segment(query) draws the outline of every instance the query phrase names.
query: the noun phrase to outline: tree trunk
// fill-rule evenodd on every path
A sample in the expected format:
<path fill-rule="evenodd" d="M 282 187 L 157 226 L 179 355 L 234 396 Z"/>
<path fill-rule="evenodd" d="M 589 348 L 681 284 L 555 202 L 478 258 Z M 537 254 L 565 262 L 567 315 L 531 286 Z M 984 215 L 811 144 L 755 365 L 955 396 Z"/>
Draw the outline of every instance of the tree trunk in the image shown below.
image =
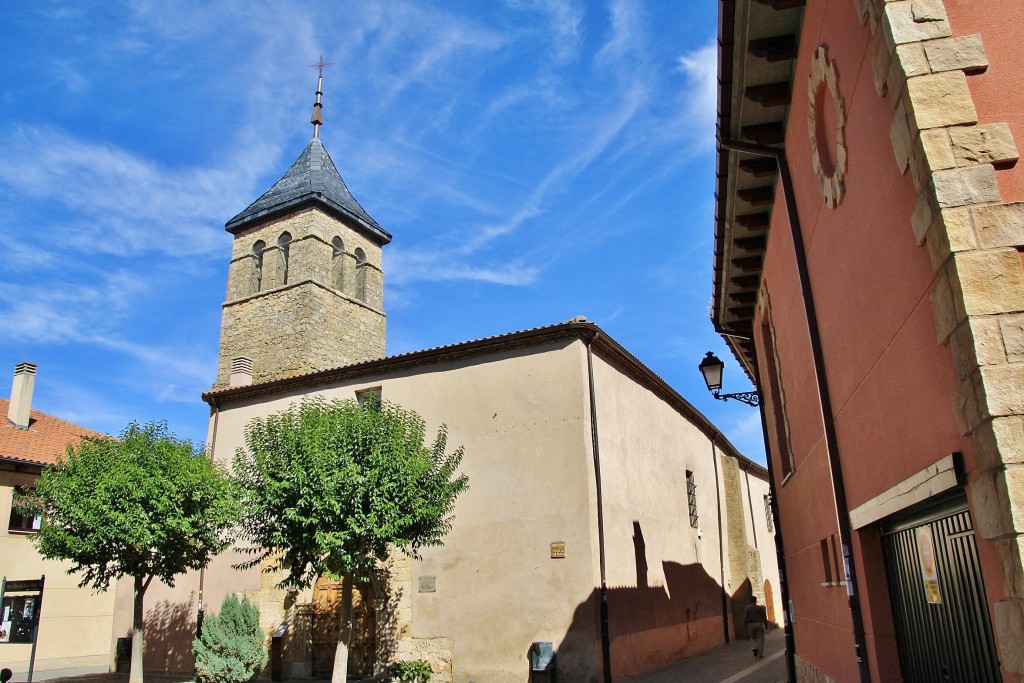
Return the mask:
<path fill-rule="evenodd" d="M 338 644 L 336 648 L 332 678 L 332 683 L 346 683 L 349 652 L 349 645 L 351 638 L 354 579 L 352 573 L 347 573 L 343 576 L 342 589 L 342 601 L 340 613 L 340 623 Z M 133 680 L 128 683 L 135 683 Z"/>
<path fill-rule="evenodd" d="M 146 587 L 141 576 L 134 576 L 134 599 L 133 614 L 132 647 L 130 667 L 129 683 L 143 683 L 144 626 L 143 618 L 144 595 Z"/>

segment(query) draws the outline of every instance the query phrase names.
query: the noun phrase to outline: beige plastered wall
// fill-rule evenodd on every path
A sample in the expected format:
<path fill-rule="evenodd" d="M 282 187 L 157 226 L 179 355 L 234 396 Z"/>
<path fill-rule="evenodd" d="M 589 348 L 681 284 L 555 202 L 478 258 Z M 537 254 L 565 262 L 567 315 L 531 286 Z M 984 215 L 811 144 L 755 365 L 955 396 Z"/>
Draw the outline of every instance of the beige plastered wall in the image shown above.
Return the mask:
<path fill-rule="evenodd" d="M 521 682 L 529 676 L 527 653 L 532 642 L 551 642 L 558 654 L 558 670 L 564 680 L 597 681 L 600 673 L 599 596 L 600 581 L 596 494 L 586 345 L 576 339 L 314 387 L 308 394 L 350 400 L 362 389 L 379 388 L 384 398 L 422 414 L 431 437 L 442 422 L 449 427 L 449 448 L 466 447 L 462 467 L 471 486 L 456 504 L 454 525 L 442 548 L 425 548 L 422 561 L 399 558 L 389 566 L 395 640 L 391 650 L 377 653 L 380 666 L 394 659 L 426 658 L 434 664 L 434 681 Z M 596 354 L 594 368 L 604 500 L 613 672 L 642 671 L 710 648 L 724 641 L 717 509 L 725 493 L 716 487 L 716 458 L 730 459 L 674 408 Z M 224 555 L 204 573 L 206 609 L 215 611 L 227 590 L 247 592 L 261 604 L 263 626 L 269 634 L 312 598 L 309 590 L 289 595 L 272 587 L 272 576 L 234 570 Z M 300 392 L 225 404 L 211 416 L 210 440 L 216 459 L 228 461 L 244 443 L 244 426 L 253 418 L 284 410 L 305 394 Z M 198 578 L 193 574 L 180 579 L 175 593 L 156 585 L 147 597 L 147 614 L 195 615 Z M 286 675 L 308 676 L 308 647 L 294 641 L 287 649 Z M 689 522 L 685 470 L 695 472 L 702 538 Z M 119 597 L 119 629 L 130 624 L 130 593 Z M 564 557 L 552 557 L 552 543 L 564 547 Z M 194 616 L 182 620 L 194 629 Z"/>
<path fill-rule="evenodd" d="M 110 660 L 109 640 L 114 609 L 114 589 L 98 594 L 87 588 L 79 588 L 80 575 L 68 575 L 69 563 L 45 560 L 36 552 L 29 534 L 9 533 L 8 527 L 14 485 L 32 485 L 35 476 L 26 474 L 0 473 L 0 574 L 8 579 L 38 579 L 45 574 L 43 601 L 34 671 L 40 672 L 73 667 L 108 667 Z M 23 677 L 29 666 L 31 644 L 1 644 L 0 649 L 3 665 Z"/>
<path fill-rule="evenodd" d="M 605 516 L 605 532 L 614 678 L 626 677 L 713 648 L 726 640 L 723 619 L 723 581 L 727 600 L 724 607 L 728 615 L 732 592 L 745 581 L 753 581 L 746 559 L 753 548 L 753 532 L 743 506 L 728 506 L 723 466 L 738 470 L 737 459 L 726 454 L 684 415 L 602 357 L 594 355 L 594 375 Z M 696 485 L 697 527 L 690 526 L 686 471 L 692 471 Z M 739 527 L 742 563 L 731 560 L 729 528 Z M 741 486 L 736 487 L 737 497 L 742 498 Z"/>
<path fill-rule="evenodd" d="M 426 421 L 431 438 L 441 423 L 449 425 L 449 448 L 466 447 L 461 470 L 469 476 L 470 488 L 456 503 L 454 526 L 442 548 L 425 549 L 422 560 L 394 573 L 400 604 L 400 635 L 399 649 L 406 654 L 432 657 L 438 680 L 522 681 L 528 673 L 527 651 L 533 641 L 550 641 L 560 652 L 559 666 L 580 675 L 573 680 L 589 680 L 595 670 L 597 655 L 593 593 L 598 582 L 592 470 L 580 344 L 562 343 L 433 366 L 319 388 L 310 393 L 330 399 L 354 399 L 357 391 L 379 387 L 384 399 L 417 411 Z M 302 398 L 295 393 L 257 402 L 229 404 L 216 415 L 215 458 L 227 460 L 244 444 L 244 426 L 250 419 L 282 410 Z M 281 622 L 291 601 L 267 599 L 274 591 L 264 591 L 263 624 L 269 630 Z M 210 583 L 216 569 L 206 571 L 206 604 L 215 609 L 224 595 Z M 419 592 L 420 577 L 434 577 L 435 592 Z M 551 559 L 552 542 L 565 543 L 565 558 Z M 309 599 L 308 591 L 293 597 L 296 604 Z"/>

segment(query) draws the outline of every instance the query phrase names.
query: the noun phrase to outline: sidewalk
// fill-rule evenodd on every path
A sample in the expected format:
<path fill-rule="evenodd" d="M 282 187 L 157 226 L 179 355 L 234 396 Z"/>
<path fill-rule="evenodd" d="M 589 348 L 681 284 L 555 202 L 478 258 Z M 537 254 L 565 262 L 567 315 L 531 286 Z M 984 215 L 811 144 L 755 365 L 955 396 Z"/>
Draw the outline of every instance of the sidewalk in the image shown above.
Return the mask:
<path fill-rule="evenodd" d="M 663 669 L 630 679 L 620 683 L 679 683 L 691 681 L 705 683 L 785 683 L 787 673 L 784 653 L 785 639 L 782 629 L 774 629 L 766 635 L 764 659 L 753 658 L 752 649 L 747 639 L 736 640 L 704 654 L 678 662 Z"/>
<path fill-rule="evenodd" d="M 682 683 L 689 682 L 712 683 L 784 683 L 786 679 L 786 667 L 784 653 L 784 632 L 780 629 L 774 629 L 766 635 L 764 659 L 754 659 L 749 642 L 745 639 L 736 640 L 704 654 L 678 662 L 663 669 L 617 683 Z M 34 672 L 33 683 L 47 681 L 54 683 L 127 683 L 128 673 L 115 674 L 95 669 L 63 669 L 52 671 Z M 191 681 L 190 677 L 177 676 L 147 672 L 145 677 L 146 683 L 184 683 Z M 26 679 L 25 671 L 18 671 L 10 683 L 24 683 Z"/>

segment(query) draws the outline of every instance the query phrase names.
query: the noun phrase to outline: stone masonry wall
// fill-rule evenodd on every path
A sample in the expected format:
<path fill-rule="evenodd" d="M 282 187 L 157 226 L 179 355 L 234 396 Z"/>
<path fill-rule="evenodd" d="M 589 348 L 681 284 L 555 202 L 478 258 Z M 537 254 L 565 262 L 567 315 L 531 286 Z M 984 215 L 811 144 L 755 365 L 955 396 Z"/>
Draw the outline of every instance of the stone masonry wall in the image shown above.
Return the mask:
<path fill-rule="evenodd" d="M 385 354 L 385 315 L 383 311 L 383 274 L 381 268 L 381 247 L 341 221 L 316 209 L 306 209 L 246 231 L 235 238 L 229 270 L 227 300 L 223 306 L 217 386 L 228 385 L 231 359 L 242 355 L 253 360 L 253 381 L 263 381 L 380 358 Z M 358 247 L 366 254 L 366 301 L 357 299 L 357 270 L 354 252 Z M 332 254 L 332 238 L 340 237 L 344 245 L 341 288 L 337 287 Z M 257 278 L 253 245 L 261 239 L 268 247 L 264 253 L 262 278 Z M 286 278 L 278 238 L 284 231 L 291 235 Z"/>
<path fill-rule="evenodd" d="M 1024 673 L 1024 527 L 1024 271 L 1020 255 L 1024 247 L 1024 203 L 1003 203 L 996 177 L 997 167 L 1017 161 L 1019 153 L 1006 123 L 980 124 L 968 83 L 970 76 L 989 67 L 981 35 L 953 36 L 943 0 L 856 0 L 858 15 L 873 33 L 873 67 L 877 93 L 888 98 L 894 110 L 890 133 L 896 162 L 903 173 L 908 171 L 920 195 L 908 227 L 928 250 L 937 276 L 930 296 L 937 327 L 937 343 L 949 346 L 961 383 L 953 402 L 960 432 L 972 435 L 978 446 L 978 467 L 969 486 L 978 534 L 996 542 L 1001 562 L 1004 597 L 994 605 L 994 624 L 1001 663 L 1010 671 Z"/>
<path fill-rule="evenodd" d="M 389 663 L 421 659 L 430 663 L 432 670 L 431 683 L 451 683 L 453 679 L 452 657 L 453 643 L 450 638 L 415 638 L 412 634 L 413 612 L 412 598 L 413 590 L 412 558 L 395 549 L 392 553 L 386 568 L 388 602 L 378 608 L 378 663 Z"/>
<path fill-rule="evenodd" d="M 745 611 L 751 595 L 756 596 L 760 603 L 764 604 L 763 576 L 759 551 L 748 543 L 747 516 L 748 502 L 743 489 L 738 460 L 723 454 L 720 459 L 726 520 L 725 534 L 728 551 L 728 583 L 726 590 L 731 599 L 731 610 L 735 636 L 746 637 Z"/>

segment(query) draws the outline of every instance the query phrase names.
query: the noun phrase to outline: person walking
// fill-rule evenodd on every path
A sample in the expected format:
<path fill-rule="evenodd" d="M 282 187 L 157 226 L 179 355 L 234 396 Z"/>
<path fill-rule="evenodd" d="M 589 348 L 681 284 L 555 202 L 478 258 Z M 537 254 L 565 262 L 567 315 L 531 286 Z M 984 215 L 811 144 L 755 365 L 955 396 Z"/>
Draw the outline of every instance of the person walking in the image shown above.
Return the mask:
<path fill-rule="evenodd" d="M 755 657 L 763 658 L 765 636 L 765 632 L 767 624 L 767 613 L 765 607 L 757 604 L 757 596 L 752 596 L 749 604 L 745 609 L 745 620 L 747 625 L 748 635 L 754 645 L 753 649 L 753 653 Z"/>

